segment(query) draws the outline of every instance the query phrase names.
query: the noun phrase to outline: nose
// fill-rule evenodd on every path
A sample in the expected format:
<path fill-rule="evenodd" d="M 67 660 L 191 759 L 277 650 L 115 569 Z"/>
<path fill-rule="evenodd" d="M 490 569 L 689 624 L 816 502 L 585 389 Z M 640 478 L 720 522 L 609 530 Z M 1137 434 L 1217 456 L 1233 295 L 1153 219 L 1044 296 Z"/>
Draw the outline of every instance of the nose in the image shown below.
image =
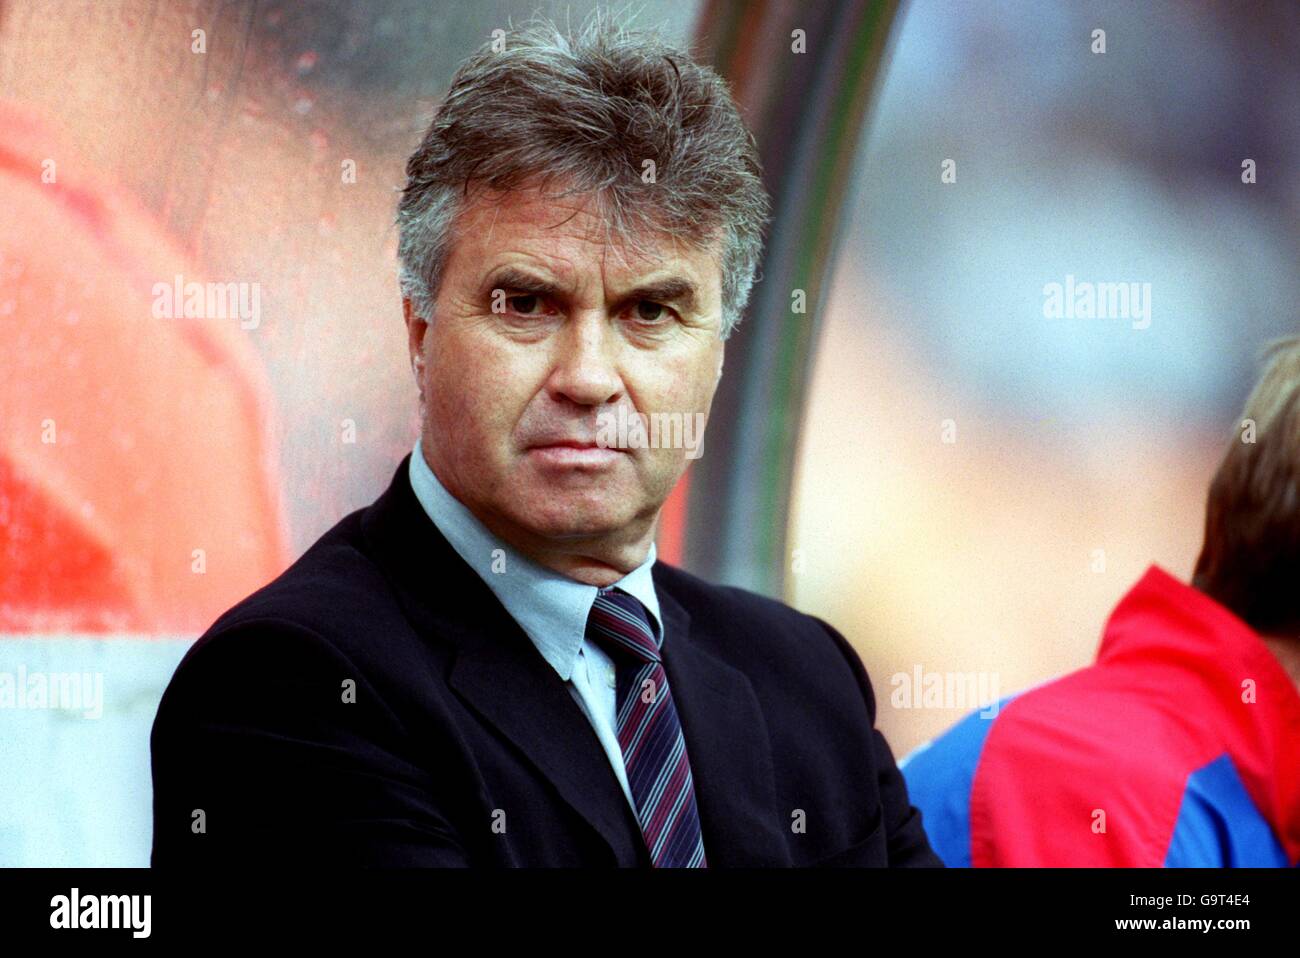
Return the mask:
<path fill-rule="evenodd" d="M 562 332 L 553 342 L 555 350 L 554 362 L 546 387 L 552 399 L 561 402 L 567 401 L 584 406 L 597 406 L 616 401 L 622 395 L 624 385 L 617 365 L 618 341 L 603 312 L 595 309 L 571 315 Z"/>

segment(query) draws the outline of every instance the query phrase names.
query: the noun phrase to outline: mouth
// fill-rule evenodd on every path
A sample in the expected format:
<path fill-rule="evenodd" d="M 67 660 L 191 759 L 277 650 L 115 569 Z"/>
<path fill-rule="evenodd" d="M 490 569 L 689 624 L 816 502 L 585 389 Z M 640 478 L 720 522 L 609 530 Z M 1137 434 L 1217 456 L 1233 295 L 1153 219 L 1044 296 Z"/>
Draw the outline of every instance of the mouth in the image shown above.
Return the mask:
<path fill-rule="evenodd" d="M 529 457 L 546 466 L 566 468 L 601 468 L 610 466 L 627 454 L 624 450 L 575 440 L 560 440 L 530 446 L 526 452 Z"/>

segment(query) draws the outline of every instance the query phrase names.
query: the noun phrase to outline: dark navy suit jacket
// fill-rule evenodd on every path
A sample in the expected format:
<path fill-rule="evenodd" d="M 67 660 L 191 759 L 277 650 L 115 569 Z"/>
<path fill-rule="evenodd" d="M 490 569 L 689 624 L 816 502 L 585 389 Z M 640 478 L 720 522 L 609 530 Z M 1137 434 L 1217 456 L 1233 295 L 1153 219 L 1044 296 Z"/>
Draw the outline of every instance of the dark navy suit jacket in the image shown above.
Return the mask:
<path fill-rule="evenodd" d="M 162 698 L 151 736 L 154 793 L 153 865 L 247 864 L 397 866 L 644 866 L 649 862 L 637 823 L 593 729 L 566 687 L 476 573 L 458 556 L 414 498 L 404 458 L 389 488 L 374 503 L 343 518 L 281 576 L 222 615 L 185 655 Z M 709 867 L 938 865 L 885 739 L 874 728 L 875 702 L 867 674 L 854 650 L 832 626 L 740 588 L 718 587 L 660 561 L 652 569 L 666 626 L 664 663 L 687 743 Z"/>

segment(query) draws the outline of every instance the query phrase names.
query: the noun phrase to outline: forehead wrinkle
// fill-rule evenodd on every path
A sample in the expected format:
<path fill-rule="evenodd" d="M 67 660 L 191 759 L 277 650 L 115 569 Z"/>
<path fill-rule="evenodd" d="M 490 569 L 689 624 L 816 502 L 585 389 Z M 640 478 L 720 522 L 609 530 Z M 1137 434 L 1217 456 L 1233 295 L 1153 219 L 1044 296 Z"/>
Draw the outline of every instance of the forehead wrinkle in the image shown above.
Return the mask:
<path fill-rule="evenodd" d="M 607 216 L 602 216 L 588 204 L 554 199 L 540 203 L 535 195 L 527 205 L 533 207 L 518 224 L 520 244 L 510 243 L 516 254 L 538 266 L 579 299 L 597 293 L 606 301 L 624 298 L 627 294 L 672 279 L 684 279 L 696 288 L 695 311 L 701 309 L 705 301 L 699 298 L 709 285 L 683 253 L 688 245 L 693 253 L 698 248 L 671 229 L 625 232 Z M 482 242 L 489 254 L 505 197 L 499 197 Z M 610 288 L 621 265 L 629 274 L 617 289 Z M 573 223 L 576 217 L 587 217 L 591 222 L 581 226 Z M 566 213 L 557 222 L 546 211 Z M 598 260 L 585 260 L 599 245 Z M 610 251 L 613 246 L 619 262 L 610 262 Z M 547 235 L 554 231 L 562 234 L 549 243 Z M 583 269 L 584 260 L 596 269 Z"/>
<path fill-rule="evenodd" d="M 490 224 L 489 225 L 486 241 L 490 246 L 494 233 L 495 227 L 501 209 L 501 205 L 499 202 L 494 205 L 493 216 Z"/>
<path fill-rule="evenodd" d="M 585 269 L 581 259 L 575 260 L 569 251 L 560 251 L 553 249 L 528 249 L 520 248 L 512 251 L 511 256 L 521 256 L 527 265 L 523 271 L 536 275 L 543 282 L 556 288 L 558 294 L 579 301 L 591 292 L 590 270 Z"/>

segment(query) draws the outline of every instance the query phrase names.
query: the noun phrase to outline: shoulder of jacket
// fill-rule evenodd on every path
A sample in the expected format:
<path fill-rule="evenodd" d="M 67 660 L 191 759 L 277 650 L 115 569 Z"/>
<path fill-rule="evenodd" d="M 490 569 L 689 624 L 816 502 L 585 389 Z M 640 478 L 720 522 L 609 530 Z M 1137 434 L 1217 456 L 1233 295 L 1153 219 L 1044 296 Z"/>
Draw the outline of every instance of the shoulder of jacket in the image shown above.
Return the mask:
<path fill-rule="evenodd" d="M 750 624 L 778 625 L 787 629 L 793 628 L 802 632 L 823 632 L 827 626 L 820 619 L 796 609 L 781 601 L 741 587 L 715 584 L 682 569 L 659 561 L 655 566 L 655 585 L 685 608 L 696 622 L 711 622 L 734 628 Z"/>

